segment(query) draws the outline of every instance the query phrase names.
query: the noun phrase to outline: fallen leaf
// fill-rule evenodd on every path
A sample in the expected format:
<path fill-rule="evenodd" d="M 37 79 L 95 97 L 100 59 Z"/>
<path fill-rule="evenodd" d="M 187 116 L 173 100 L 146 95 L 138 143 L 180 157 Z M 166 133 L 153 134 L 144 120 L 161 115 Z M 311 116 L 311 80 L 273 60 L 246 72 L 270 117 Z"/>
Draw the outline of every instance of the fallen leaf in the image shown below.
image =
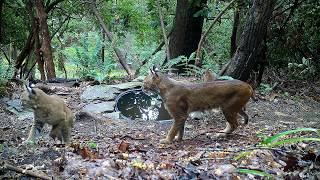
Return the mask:
<path fill-rule="evenodd" d="M 118 148 L 121 152 L 125 152 L 129 150 L 129 146 L 130 146 L 128 142 L 123 141 L 119 144 Z"/>

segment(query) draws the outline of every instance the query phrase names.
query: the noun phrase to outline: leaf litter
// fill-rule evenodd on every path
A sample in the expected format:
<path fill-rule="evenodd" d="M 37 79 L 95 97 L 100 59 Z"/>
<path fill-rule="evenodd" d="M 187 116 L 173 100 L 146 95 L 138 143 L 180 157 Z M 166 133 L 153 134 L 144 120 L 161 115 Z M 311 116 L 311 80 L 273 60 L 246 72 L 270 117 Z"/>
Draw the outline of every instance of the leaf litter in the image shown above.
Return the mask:
<path fill-rule="evenodd" d="M 202 119 L 188 119 L 186 129 L 186 137 L 182 142 L 178 142 L 168 145 L 159 144 L 159 140 L 164 138 L 171 124 L 151 121 L 139 121 L 117 120 L 99 117 L 94 120 L 89 117 L 76 122 L 72 136 L 73 140 L 71 145 L 66 147 L 57 144 L 46 136 L 40 138 L 36 146 L 28 147 L 20 145 L 27 135 L 32 120 L 18 120 L 11 114 L 4 110 L 0 112 L 0 132 L 1 136 L 0 143 L 1 161 L 0 178 L 15 178 L 30 177 L 30 174 L 20 173 L 6 167 L 3 163 L 9 164 L 15 167 L 34 172 L 55 179 L 94 179 L 98 178 L 117 179 L 233 179 L 275 178 L 286 179 L 297 178 L 301 179 L 320 178 L 320 161 L 319 142 L 309 141 L 303 141 L 291 144 L 286 144 L 274 147 L 262 146 L 264 138 L 272 136 L 284 131 L 304 127 L 320 128 L 320 118 L 316 112 L 320 109 L 319 103 L 303 100 L 298 103 L 294 103 L 288 99 L 277 94 L 270 97 L 257 96 L 262 98 L 256 102 L 250 102 L 247 109 L 250 118 L 248 126 L 240 126 L 235 133 L 225 138 L 213 138 L 213 134 L 222 130 L 226 124 L 220 111 L 204 115 Z M 59 90 L 68 101 L 70 106 L 76 108 L 81 104 L 78 96 L 80 89 L 65 88 Z M 315 133 L 301 132 L 296 134 L 290 134 L 277 140 L 280 141 L 286 138 L 318 137 Z M 70 92 L 74 92 L 71 101 L 69 96 Z M 43 133 L 48 135 L 48 126 Z"/>

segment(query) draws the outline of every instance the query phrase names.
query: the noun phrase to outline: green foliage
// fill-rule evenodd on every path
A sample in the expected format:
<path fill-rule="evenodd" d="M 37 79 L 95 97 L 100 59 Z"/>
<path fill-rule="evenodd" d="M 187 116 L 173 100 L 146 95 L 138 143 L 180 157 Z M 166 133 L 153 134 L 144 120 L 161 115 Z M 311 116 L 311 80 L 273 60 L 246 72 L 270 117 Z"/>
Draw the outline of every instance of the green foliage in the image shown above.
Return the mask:
<path fill-rule="evenodd" d="M 72 65 L 76 67 L 76 76 L 85 77 L 92 77 L 99 81 L 101 81 L 108 77 L 109 73 L 116 67 L 116 64 L 112 56 L 113 49 L 108 49 L 104 52 L 106 52 L 105 60 L 106 61 L 102 62 L 101 51 L 103 44 L 101 37 L 97 34 L 93 33 L 89 33 L 80 37 L 79 44 L 74 44 L 70 47 L 65 49 L 63 53 L 67 59 Z"/>
<path fill-rule="evenodd" d="M 189 58 L 188 58 L 184 56 L 180 56 L 176 58 L 172 59 L 171 59 L 164 64 L 162 68 L 165 70 L 168 70 L 174 68 L 174 66 L 181 66 L 185 67 L 186 72 L 181 75 L 185 75 L 188 76 L 193 75 L 200 76 L 203 74 L 204 70 L 204 69 L 198 67 L 192 64 L 190 64 L 190 61 L 195 59 L 195 52 L 191 54 Z"/>
<path fill-rule="evenodd" d="M 304 141 L 320 141 L 320 138 L 309 138 L 305 137 L 295 138 L 291 138 L 276 142 L 279 139 L 283 137 L 291 134 L 295 134 L 301 132 L 316 132 L 320 137 L 320 131 L 319 129 L 309 128 L 297 128 L 299 129 L 290 130 L 279 133 L 263 140 L 261 144 L 273 147 L 273 146 L 277 146 L 285 144 L 294 143 Z"/>
<path fill-rule="evenodd" d="M 0 152 L 3 152 L 4 146 L 4 144 L 0 144 Z"/>
<path fill-rule="evenodd" d="M 96 142 L 90 141 L 88 144 L 89 147 L 93 149 L 97 149 L 98 145 Z"/>
<path fill-rule="evenodd" d="M 292 75 L 296 77 L 294 78 L 301 78 L 305 77 L 309 78 L 315 76 L 316 74 L 316 68 L 315 64 L 312 60 L 311 58 L 306 59 L 304 56 L 302 59 L 302 63 L 298 63 L 292 62 L 294 63 L 288 63 L 288 68 Z"/>
<path fill-rule="evenodd" d="M 13 68 L 14 68 L 12 64 L 10 66 L 6 60 L 3 59 L 5 58 L 1 56 L 1 53 L 0 55 L 0 60 L 1 58 L 0 65 L 0 95 L 4 92 L 6 83 L 7 83 L 7 80 L 12 77 L 13 73 Z"/>
<path fill-rule="evenodd" d="M 271 65 L 288 71 L 288 75 L 300 79 L 309 79 L 320 73 L 320 58 L 319 54 L 320 34 L 318 33 L 320 30 L 320 22 L 319 18 L 320 10 L 320 2 L 316 0 L 306 0 L 294 9 L 293 14 L 292 13 L 288 19 L 287 18 L 292 11 L 288 11 L 273 18 L 267 44 L 268 48 L 268 56 L 267 58 Z M 281 6 L 281 11 L 293 5 L 293 1 L 288 1 Z"/>
<path fill-rule="evenodd" d="M 261 83 L 259 89 L 262 94 L 269 94 L 272 90 L 273 92 L 273 90 L 278 84 L 278 82 L 276 82 L 272 85 L 263 83 Z"/>
<path fill-rule="evenodd" d="M 240 173 L 250 174 L 255 175 L 268 179 L 275 179 L 271 174 L 258 170 L 246 169 L 242 169 L 241 168 L 237 169 L 237 172 Z"/>
<path fill-rule="evenodd" d="M 203 67 L 206 69 L 211 69 L 217 73 L 221 66 L 225 64 L 230 58 L 230 39 L 232 31 L 233 21 L 233 11 L 228 11 L 223 15 L 224 19 L 217 23 L 215 25 L 211 30 L 206 39 L 202 50 L 203 54 L 202 58 L 203 60 Z M 219 9 L 222 9 L 224 4 L 216 2 L 218 3 L 209 3 L 208 6 L 209 10 L 208 17 L 215 17 L 219 13 Z M 211 23 L 212 22 L 207 20 L 204 25 L 203 31 L 206 31 Z"/>

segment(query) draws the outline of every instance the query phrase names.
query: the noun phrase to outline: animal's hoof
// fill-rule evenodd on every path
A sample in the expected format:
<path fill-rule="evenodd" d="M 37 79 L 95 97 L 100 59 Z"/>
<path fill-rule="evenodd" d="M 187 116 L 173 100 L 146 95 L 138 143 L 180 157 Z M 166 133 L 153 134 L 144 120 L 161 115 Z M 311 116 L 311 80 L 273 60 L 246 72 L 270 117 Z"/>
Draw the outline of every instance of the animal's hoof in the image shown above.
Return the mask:
<path fill-rule="evenodd" d="M 162 139 L 161 141 L 160 139 L 160 144 L 171 144 L 173 142 L 166 139 Z"/>

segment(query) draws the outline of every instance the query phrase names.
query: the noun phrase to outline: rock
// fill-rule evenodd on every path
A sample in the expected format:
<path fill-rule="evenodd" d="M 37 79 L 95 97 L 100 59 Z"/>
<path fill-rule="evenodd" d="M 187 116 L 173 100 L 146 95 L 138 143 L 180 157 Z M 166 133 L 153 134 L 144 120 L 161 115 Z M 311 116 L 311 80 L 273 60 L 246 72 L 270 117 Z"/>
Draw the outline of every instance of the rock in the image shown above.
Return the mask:
<path fill-rule="evenodd" d="M 114 110 L 115 102 L 113 101 L 106 101 L 108 102 L 96 103 L 98 104 L 91 103 L 87 105 L 83 108 L 83 111 L 96 114 L 107 112 L 113 112 Z"/>
<path fill-rule="evenodd" d="M 146 76 L 138 76 L 138 77 L 132 80 L 132 82 L 143 82 L 143 80 L 144 80 Z"/>
<path fill-rule="evenodd" d="M 118 93 L 120 93 L 118 89 L 112 86 L 108 85 L 94 85 L 96 86 L 91 86 L 86 89 L 81 96 L 81 99 L 86 101 L 90 101 L 98 99 L 109 100 L 114 100 Z"/>
<path fill-rule="evenodd" d="M 10 100 L 6 101 L 7 106 L 6 109 L 16 115 L 19 120 L 28 119 L 33 119 L 33 111 L 31 109 L 27 109 L 22 106 L 22 103 L 20 99 L 13 99 L 15 100 Z"/>
<path fill-rule="evenodd" d="M 120 90 L 125 90 L 135 88 L 140 87 L 144 84 L 142 82 L 132 81 L 133 82 L 121 83 L 123 84 L 109 85 Z"/>
<path fill-rule="evenodd" d="M 117 120 L 115 119 L 120 119 L 120 112 L 113 112 L 109 113 L 103 114 L 104 117 L 107 117 L 113 119 Z"/>
<path fill-rule="evenodd" d="M 5 103 L 9 106 L 7 107 L 11 107 L 15 109 L 20 112 L 24 110 L 23 109 L 22 103 L 20 99 L 12 99 L 14 100 L 10 100 Z"/>

